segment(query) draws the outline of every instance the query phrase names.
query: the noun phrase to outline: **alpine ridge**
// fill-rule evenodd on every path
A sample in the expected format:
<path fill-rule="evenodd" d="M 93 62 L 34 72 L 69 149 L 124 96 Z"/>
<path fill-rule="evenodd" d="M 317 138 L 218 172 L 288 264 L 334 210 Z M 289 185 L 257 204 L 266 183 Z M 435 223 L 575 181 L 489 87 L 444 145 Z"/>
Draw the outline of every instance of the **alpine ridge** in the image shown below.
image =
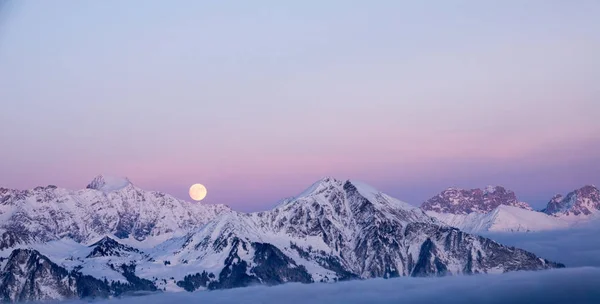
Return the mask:
<path fill-rule="evenodd" d="M 600 213 L 600 191 L 595 185 L 587 185 L 569 193 L 565 196 L 558 194 L 553 197 L 542 212 L 550 215 L 562 217 L 584 216 L 588 216 Z"/>
<path fill-rule="evenodd" d="M 489 186 L 484 189 L 470 189 L 470 190 L 454 188 L 449 188 L 443 191 L 439 194 L 424 202 L 421 206 L 423 210 L 441 213 L 464 214 L 468 214 L 473 212 L 482 213 L 486 213 L 491 211 L 501 205 L 511 206 L 529 210 L 533 210 L 527 203 L 518 201 L 515 193 L 500 186 Z"/>
<path fill-rule="evenodd" d="M 122 239 L 130 238 L 139 241 L 143 241 L 149 238 L 162 241 L 171 237 L 181 235 L 198 228 L 221 213 L 232 211 L 228 206 L 191 203 L 180 200 L 161 192 L 141 190 L 127 179 L 111 178 L 99 175 L 84 189 L 75 191 L 59 188 L 53 185 L 26 190 L 17 190 L 0 188 L 0 250 L 16 245 L 70 238 L 78 242 L 85 243 L 106 235 L 112 235 Z"/>
<path fill-rule="evenodd" d="M 30 215 L 26 223 L 34 226 L 12 232 L 11 225 L 4 227 L 9 235 L 17 235 L 28 242 L 7 243 L 0 253 L 1 283 L 10 291 L 2 296 L 8 301 L 58 299 L 84 297 L 104 297 L 130 292 L 172 291 L 233 288 L 259 284 L 272 285 L 290 282 L 330 282 L 381 277 L 461 275 L 556 268 L 564 265 L 546 260 L 524 250 L 505 246 L 488 239 L 466 233 L 444 224 L 421 209 L 393 198 L 361 182 L 323 178 L 297 196 L 283 201 L 272 210 L 252 213 L 242 213 L 214 205 L 203 206 L 203 212 L 205 223 L 188 223 L 189 217 L 175 217 L 163 210 L 174 222 L 164 217 L 155 217 L 148 229 L 137 231 L 138 221 L 149 217 L 135 214 L 136 220 L 130 222 L 130 216 L 117 217 L 113 225 L 101 231 L 94 220 L 77 222 L 78 234 L 57 229 L 42 238 L 36 234 L 43 230 L 36 225 L 38 220 Z M 88 205 L 101 204 L 105 208 L 92 210 L 114 215 L 113 210 L 129 210 L 123 207 L 136 204 L 138 210 L 146 208 L 155 211 L 157 207 L 186 208 L 164 194 L 143 191 L 128 183 L 122 188 L 100 191 L 94 183 L 93 189 L 74 191 L 48 187 L 28 192 L 5 191 L 1 200 L 11 206 L 20 206 L 17 212 L 31 212 L 40 206 L 54 206 L 47 209 L 67 212 L 57 206 L 66 203 L 71 207 L 68 211 L 92 209 Z M 44 261 L 45 268 L 13 266 L 27 264 L 31 258 Z M 16 276 L 39 282 L 34 291 L 21 279 L 10 279 Z M 166 234 L 170 236 L 153 247 L 144 245 Z M 126 237 L 118 227 L 121 221 L 128 223 L 126 232 L 135 238 Z M 81 293 L 81 286 L 86 286 L 87 292 Z M 74 197 L 92 199 L 75 201 Z"/>
<path fill-rule="evenodd" d="M 492 192 L 503 194 L 492 199 L 493 203 L 484 203 L 477 189 L 468 191 L 450 188 L 439 195 L 425 202 L 421 207 L 429 215 L 448 225 L 470 233 L 491 232 L 526 232 L 563 229 L 584 224 L 597 218 L 600 213 L 600 191 L 594 186 L 588 185 L 571 192 L 564 197 L 559 194 L 555 195 L 543 210 L 537 211 L 532 209 L 525 203 L 518 202 L 513 192 L 504 190 Z"/>

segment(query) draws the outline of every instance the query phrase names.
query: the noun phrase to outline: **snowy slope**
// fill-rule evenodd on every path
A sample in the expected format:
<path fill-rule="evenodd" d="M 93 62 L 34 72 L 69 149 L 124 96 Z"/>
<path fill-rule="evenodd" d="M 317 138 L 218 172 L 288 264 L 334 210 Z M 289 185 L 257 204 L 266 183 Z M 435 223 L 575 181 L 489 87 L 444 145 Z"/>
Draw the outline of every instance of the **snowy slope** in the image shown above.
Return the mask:
<path fill-rule="evenodd" d="M 492 232 L 522 232 L 561 229 L 569 227 L 571 223 L 569 222 L 540 212 L 527 210 L 516 207 L 502 205 L 487 213 L 476 213 L 462 214 L 440 213 L 427 210 L 427 214 L 438 219 L 442 222 L 466 232 L 477 233 L 489 231 Z"/>

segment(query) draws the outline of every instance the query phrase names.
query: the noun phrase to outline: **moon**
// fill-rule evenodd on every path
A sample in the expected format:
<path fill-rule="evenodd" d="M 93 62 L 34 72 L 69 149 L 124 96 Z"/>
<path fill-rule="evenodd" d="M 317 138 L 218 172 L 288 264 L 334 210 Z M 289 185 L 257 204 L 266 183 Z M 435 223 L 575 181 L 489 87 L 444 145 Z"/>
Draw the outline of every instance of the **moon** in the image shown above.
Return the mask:
<path fill-rule="evenodd" d="M 189 190 L 189 194 L 191 198 L 192 199 L 196 201 L 200 201 L 204 199 L 205 198 L 207 194 L 207 190 L 205 186 L 201 184 L 195 184 L 191 186 Z"/>

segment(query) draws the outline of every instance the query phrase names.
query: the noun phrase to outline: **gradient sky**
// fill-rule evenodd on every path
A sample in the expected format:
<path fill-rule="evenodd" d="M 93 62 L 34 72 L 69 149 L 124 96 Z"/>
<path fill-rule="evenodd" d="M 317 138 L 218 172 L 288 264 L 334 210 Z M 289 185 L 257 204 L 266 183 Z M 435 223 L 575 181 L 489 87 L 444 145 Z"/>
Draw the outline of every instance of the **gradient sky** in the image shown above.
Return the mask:
<path fill-rule="evenodd" d="M 519 198 L 539 208 L 556 192 L 566 192 L 586 184 L 600 183 L 600 1 L 505 0 L 501 1 L 112 1 L 0 1 L 0 186 L 24 189 L 50 184 L 76 189 L 83 187 L 98 173 L 127 177 L 144 189 L 162 190 L 185 199 L 190 184 L 200 182 L 208 187 L 207 203 L 224 203 L 243 211 L 268 209 L 281 198 L 295 195 L 323 176 L 361 180 L 416 206 L 448 186 L 471 188 L 498 183 L 516 191 Z"/>

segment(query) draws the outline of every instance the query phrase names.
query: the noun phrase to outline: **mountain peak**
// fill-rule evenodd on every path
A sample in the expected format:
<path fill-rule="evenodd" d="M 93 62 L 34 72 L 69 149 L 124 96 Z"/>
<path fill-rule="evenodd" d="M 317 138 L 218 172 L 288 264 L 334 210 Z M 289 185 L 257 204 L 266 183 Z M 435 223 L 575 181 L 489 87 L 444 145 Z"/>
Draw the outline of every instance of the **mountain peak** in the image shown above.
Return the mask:
<path fill-rule="evenodd" d="M 89 189 L 100 190 L 98 191 L 109 192 L 116 191 L 124 188 L 132 184 L 126 177 L 118 177 L 103 175 L 102 174 L 97 176 L 88 184 L 86 188 Z"/>
<path fill-rule="evenodd" d="M 120 257 L 127 256 L 132 254 L 141 253 L 139 250 L 130 246 L 122 244 L 106 235 L 100 240 L 89 246 L 94 249 L 85 257 L 88 258 L 102 257 L 109 256 Z"/>
<path fill-rule="evenodd" d="M 492 194 L 496 192 L 497 191 L 506 191 L 506 189 L 504 187 L 495 185 L 489 185 L 485 187 L 484 192 L 486 194 Z"/>
<path fill-rule="evenodd" d="M 595 185 L 591 184 L 590 185 L 586 185 L 576 190 L 577 191 L 585 193 L 591 193 L 598 192 L 600 191 Z"/>
<path fill-rule="evenodd" d="M 117 241 L 108 236 L 105 236 L 99 240 L 91 245 L 89 245 L 89 247 L 100 246 L 100 245 L 109 244 L 114 245 L 119 244 Z"/>
<path fill-rule="evenodd" d="M 583 215 L 587 216 L 600 211 L 600 190 L 593 185 L 586 185 L 569 193 L 565 196 L 558 194 L 553 197 L 548 203 L 546 208 L 541 211 L 545 213 L 556 216 L 561 215 L 568 216 L 572 215 L 576 216 Z"/>
<path fill-rule="evenodd" d="M 324 177 L 314 183 L 309 187 L 301 193 L 294 198 L 299 198 L 308 196 L 314 193 L 333 186 L 341 186 L 345 183 L 344 182 L 335 178 L 331 177 Z"/>
<path fill-rule="evenodd" d="M 328 185 L 337 184 L 343 184 L 345 180 L 341 180 L 334 177 L 329 176 L 325 176 L 316 182 L 316 184 Z"/>
<path fill-rule="evenodd" d="M 530 206 L 526 203 L 518 201 L 514 191 L 508 190 L 501 186 L 488 186 L 483 189 L 478 188 L 472 189 L 449 188 L 445 190 L 423 203 L 421 207 L 423 210 L 441 213 L 464 214 L 468 214 L 473 212 L 482 213 L 487 213 L 502 205 L 512 206 L 528 210 L 532 210 Z"/>

